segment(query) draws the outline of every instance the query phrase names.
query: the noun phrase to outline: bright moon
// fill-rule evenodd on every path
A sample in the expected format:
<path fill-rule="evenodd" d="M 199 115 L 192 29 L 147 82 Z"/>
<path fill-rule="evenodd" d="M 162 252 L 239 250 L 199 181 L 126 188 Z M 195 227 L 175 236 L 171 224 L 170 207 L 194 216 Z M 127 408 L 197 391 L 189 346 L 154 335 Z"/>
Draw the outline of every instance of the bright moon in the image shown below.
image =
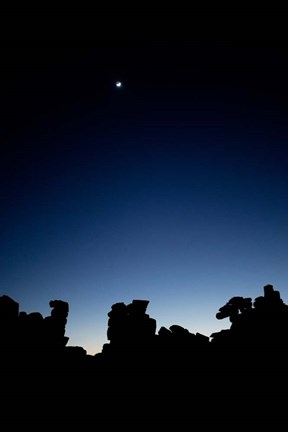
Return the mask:
<path fill-rule="evenodd" d="M 122 86 L 122 83 L 119 81 L 116 82 L 116 87 L 118 87 L 118 88 Z"/>

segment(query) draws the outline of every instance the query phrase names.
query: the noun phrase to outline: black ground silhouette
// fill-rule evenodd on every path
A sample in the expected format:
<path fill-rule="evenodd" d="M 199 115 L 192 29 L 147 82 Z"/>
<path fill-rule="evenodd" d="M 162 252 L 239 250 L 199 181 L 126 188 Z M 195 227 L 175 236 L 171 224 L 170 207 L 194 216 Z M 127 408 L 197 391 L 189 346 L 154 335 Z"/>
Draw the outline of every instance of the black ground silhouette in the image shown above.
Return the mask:
<path fill-rule="evenodd" d="M 287 337 L 288 317 L 288 308 L 272 285 L 265 285 L 263 296 L 259 296 L 252 302 L 252 298 L 232 297 L 216 314 L 217 319 L 230 318 L 231 328 L 206 336 L 199 333 L 194 334 L 176 324 L 167 329 L 162 326 L 156 335 L 156 321 L 147 314 L 148 300 L 133 300 L 131 304 L 115 303 L 108 314 L 107 343 L 103 345 L 102 352 L 92 356 L 87 354 L 84 348 L 67 346 L 69 338 L 64 334 L 69 310 L 68 302 L 53 299 L 50 303 L 51 315 L 45 318 L 38 312 L 31 313 L 19 312 L 19 303 L 4 294 L 0 298 L 0 328 L 2 391 L 2 419 L 11 427 L 26 419 L 33 423 L 45 419 L 46 423 L 65 422 L 70 425 L 75 421 L 100 423 L 119 422 L 132 423 L 137 420 L 138 428 L 146 421 L 160 421 L 164 424 L 187 421 L 209 426 L 217 421 L 228 424 L 235 420 L 251 426 L 252 423 L 284 422 L 286 403 L 288 341 Z"/>

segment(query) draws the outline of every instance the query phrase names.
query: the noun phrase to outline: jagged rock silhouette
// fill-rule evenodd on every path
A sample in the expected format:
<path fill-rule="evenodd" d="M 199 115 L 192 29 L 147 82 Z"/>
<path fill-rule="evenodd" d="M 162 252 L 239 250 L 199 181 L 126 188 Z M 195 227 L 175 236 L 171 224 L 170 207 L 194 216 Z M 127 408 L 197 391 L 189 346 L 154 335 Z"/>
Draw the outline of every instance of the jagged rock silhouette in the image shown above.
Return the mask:
<path fill-rule="evenodd" d="M 265 285 L 263 295 L 254 300 L 237 296 L 231 298 L 216 314 L 217 319 L 230 318 L 231 328 L 206 336 L 200 333 L 195 334 L 175 323 L 168 329 L 162 326 L 156 334 L 156 320 L 147 314 L 148 300 L 134 299 L 128 306 L 121 302 L 113 304 L 108 314 L 107 342 L 103 346 L 102 352 L 91 357 L 83 347 L 66 346 L 69 340 L 65 333 L 69 309 L 68 303 L 62 300 L 50 300 L 51 315 L 45 318 L 38 312 L 28 313 L 19 310 L 19 304 L 7 295 L 0 296 L 0 331 L 1 365 L 7 379 L 5 387 L 6 400 L 18 401 L 22 408 L 24 388 L 26 398 L 31 399 L 42 415 L 55 410 L 62 417 L 62 400 L 68 400 L 73 412 L 80 409 L 81 414 L 91 418 L 92 412 L 90 390 L 96 387 L 101 397 L 101 402 L 97 402 L 101 413 L 109 406 L 117 411 L 120 401 L 128 403 L 140 416 L 143 409 L 159 417 L 160 413 L 156 412 L 155 403 L 160 400 L 173 405 L 173 412 L 187 417 L 190 407 L 186 413 L 182 412 L 193 395 L 194 416 L 206 405 L 214 416 L 224 417 L 224 412 L 215 407 L 215 400 L 221 399 L 229 409 L 229 416 L 244 416 L 251 411 L 257 398 L 266 410 L 266 415 L 274 418 L 279 410 L 280 396 L 277 388 L 286 386 L 288 308 L 272 285 Z M 41 402 L 54 381 L 56 386 L 54 396 L 41 406 Z"/>
<path fill-rule="evenodd" d="M 264 296 L 258 296 L 253 303 L 251 298 L 233 297 L 222 307 L 221 307 L 216 315 L 217 319 L 229 318 L 231 322 L 230 329 L 216 333 L 212 333 L 211 338 L 212 343 L 223 345 L 249 349 L 255 351 L 268 349 L 279 350 L 287 350 L 287 344 L 288 307 L 281 298 L 279 291 L 274 290 L 271 284 L 264 286 Z"/>

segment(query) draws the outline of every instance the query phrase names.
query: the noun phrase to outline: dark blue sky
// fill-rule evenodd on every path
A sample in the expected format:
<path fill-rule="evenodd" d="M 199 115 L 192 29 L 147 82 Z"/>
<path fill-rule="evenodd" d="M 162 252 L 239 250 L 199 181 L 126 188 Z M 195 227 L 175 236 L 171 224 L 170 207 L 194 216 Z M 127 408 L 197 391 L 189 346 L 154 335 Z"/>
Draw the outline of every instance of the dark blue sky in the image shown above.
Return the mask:
<path fill-rule="evenodd" d="M 10 295 L 26 312 L 39 311 L 45 316 L 50 314 L 49 301 L 55 299 L 68 300 L 70 308 L 66 332 L 70 345 L 80 345 L 92 354 L 100 351 L 106 340 L 107 315 L 113 303 L 144 299 L 150 300 L 147 312 L 157 320 L 157 329 L 175 324 L 208 335 L 230 325 L 229 321 L 218 321 L 215 316 L 219 308 L 235 295 L 255 297 L 263 294 L 263 286 L 269 283 L 281 292 L 283 300 L 287 302 L 288 257 L 287 240 L 288 201 L 287 94 L 287 50 L 284 43 L 248 41 L 181 39 L 134 40 L 127 41 L 75 43 L 33 41 L 4 43 L 2 48 L 1 117 L 1 224 L 0 281 L 2 294 Z M 124 82 L 121 89 L 115 87 L 116 79 Z"/>

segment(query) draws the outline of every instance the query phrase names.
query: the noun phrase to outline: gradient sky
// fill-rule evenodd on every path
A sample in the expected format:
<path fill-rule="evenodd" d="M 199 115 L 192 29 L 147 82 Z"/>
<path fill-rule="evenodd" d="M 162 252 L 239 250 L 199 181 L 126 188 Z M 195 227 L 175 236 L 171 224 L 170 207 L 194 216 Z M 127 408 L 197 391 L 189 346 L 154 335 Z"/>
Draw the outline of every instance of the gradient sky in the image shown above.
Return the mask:
<path fill-rule="evenodd" d="M 263 286 L 270 283 L 279 291 L 284 302 L 288 303 L 288 162 L 287 89 L 288 64 L 287 49 L 281 44 L 183 42 L 162 42 L 72 45 L 46 43 L 6 44 L 2 50 L 1 65 L 4 76 L 1 83 L 1 226 L 0 275 L 1 295 L 7 294 L 20 304 L 20 310 L 50 315 L 49 300 L 59 299 L 67 301 L 70 308 L 66 330 L 70 345 L 84 347 L 90 355 L 100 352 L 107 338 L 108 313 L 115 302 L 131 303 L 133 299 L 150 300 L 146 313 L 157 320 L 157 329 L 175 324 L 206 335 L 230 326 L 229 320 L 218 321 L 215 316 L 219 308 L 235 295 L 255 298 L 263 294 Z M 121 88 L 114 86 L 117 80 L 124 82 Z"/>

